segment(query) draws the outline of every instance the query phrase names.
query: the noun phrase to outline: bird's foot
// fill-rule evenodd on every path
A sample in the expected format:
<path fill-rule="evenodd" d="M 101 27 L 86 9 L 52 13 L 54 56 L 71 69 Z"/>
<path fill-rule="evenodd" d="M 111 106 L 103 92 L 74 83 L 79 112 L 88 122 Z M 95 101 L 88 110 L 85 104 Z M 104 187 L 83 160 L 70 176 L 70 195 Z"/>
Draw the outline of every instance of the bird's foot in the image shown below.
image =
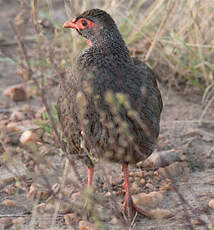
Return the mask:
<path fill-rule="evenodd" d="M 125 195 L 123 202 L 123 207 L 125 214 L 126 214 L 129 221 L 132 221 L 136 214 L 139 214 L 150 218 L 151 217 L 148 211 L 147 211 L 136 206 L 133 201 L 131 196 L 127 196 Z"/>

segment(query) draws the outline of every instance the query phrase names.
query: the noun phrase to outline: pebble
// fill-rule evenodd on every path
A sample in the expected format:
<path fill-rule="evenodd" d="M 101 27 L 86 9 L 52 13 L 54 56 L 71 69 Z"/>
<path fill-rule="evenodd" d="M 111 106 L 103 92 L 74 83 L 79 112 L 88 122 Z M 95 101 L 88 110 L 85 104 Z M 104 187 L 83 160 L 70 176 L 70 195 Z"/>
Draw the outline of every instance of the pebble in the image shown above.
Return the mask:
<path fill-rule="evenodd" d="M 206 224 L 205 223 L 203 220 L 199 219 L 194 219 L 193 222 L 194 225 L 202 226 Z"/>
<path fill-rule="evenodd" d="M 25 114 L 23 112 L 16 110 L 14 111 L 13 112 L 10 117 L 10 120 L 14 122 L 20 121 L 25 119 Z"/>
<path fill-rule="evenodd" d="M 16 186 L 12 185 L 8 185 L 2 190 L 5 192 L 9 195 L 14 195 L 15 194 L 17 190 Z"/>
<path fill-rule="evenodd" d="M 39 184 L 33 183 L 30 187 L 30 189 L 26 196 L 29 200 L 29 198 L 36 199 L 44 200 L 47 199 L 51 192 L 51 191 Z"/>
<path fill-rule="evenodd" d="M 4 230 L 12 225 L 12 219 L 8 217 L 3 217 L 5 218 L 0 218 L 0 229 Z"/>
<path fill-rule="evenodd" d="M 53 156 L 57 154 L 58 152 L 57 153 L 57 148 L 48 144 L 44 144 L 40 146 L 39 149 L 39 153 L 43 156 Z"/>
<path fill-rule="evenodd" d="M 131 193 L 134 194 L 138 193 L 142 190 L 141 189 L 138 183 L 136 181 L 132 183 L 131 186 Z"/>
<path fill-rule="evenodd" d="M 39 139 L 36 133 L 33 132 L 29 130 L 26 131 L 22 134 L 20 138 L 20 142 L 24 145 L 30 142 L 35 142 L 39 140 Z"/>
<path fill-rule="evenodd" d="M 159 169 L 158 172 L 161 176 L 166 177 L 175 177 L 183 175 L 186 177 L 190 176 L 189 175 L 189 169 L 186 162 L 176 162 L 166 167 L 162 168 Z"/>
<path fill-rule="evenodd" d="M 46 209 L 46 204 L 44 203 L 42 203 L 36 206 L 36 211 L 40 214 L 41 214 L 45 213 Z"/>
<path fill-rule="evenodd" d="M 12 200 L 8 199 L 6 199 L 2 201 L 2 205 L 9 207 L 13 207 L 16 206 L 16 202 Z"/>
<path fill-rule="evenodd" d="M 118 225 L 118 221 L 119 222 L 117 218 L 116 217 L 112 217 L 112 218 L 109 223 L 114 225 Z"/>
<path fill-rule="evenodd" d="M 140 182 L 143 186 L 146 182 L 146 181 L 143 177 L 140 181 Z"/>
<path fill-rule="evenodd" d="M 80 220 L 79 225 L 80 230 L 98 230 L 96 226 L 93 224 L 87 221 L 81 221 Z"/>
<path fill-rule="evenodd" d="M 213 185 L 214 185 L 214 178 L 209 178 L 211 177 L 207 178 L 206 178 L 204 183 L 206 184 Z"/>
<path fill-rule="evenodd" d="M 76 213 L 69 213 L 65 215 L 64 216 L 64 217 L 66 225 L 70 226 L 78 222 L 79 222 L 79 218 Z"/>
<path fill-rule="evenodd" d="M 214 199 L 213 199 L 211 200 L 210 200 L 208 204 L 210 208 L 213 208 L 214 210 Z"/>
<path fill-rule="evenodd" d="M 21 101 L 25 101 L 27 98 L 27 93 L 24 87 L 23 89 L 23 86 L 17 85 L 16 85 L 11 87 L 10 87 L 4 90 L 4 94 L 3 92 L 4 96 L 5 96 L 9 97 L 12 101 L 16 102 Z"/>
<path fill-rule="evenodd" d="M 135 174 L 135 176 L 142 178 L 143 176 L 143 172 L 141 171 L 137 171 Z"/>
<path fill-rule="evenodd" d="M 150 194 L 140 193 L 132 196 L 133 200 L 133 202 L 137 205 L 139 205 L 145 207 L 152 208 L 157 207 L 159 203 L 163 200 L 163 196 L 162 192 L 152 191 L 154 192 L 148 193 Z"/>
<path fill-rule="evenodd" d="M 154 171 L 154 176 L 159 176 L 159 175 L 158 171 Z"/>
<path fill-rule="evenodd" d="M 150 218 L 159 219 L 169 218 L 173 216 L 174 216 L 170 210 L 164 209 L 153 209 L 155 210 L 151 210 L 149 213 L 149 215 L 152 217 Z"/>
<path fill-rule="evenodd" d="M 145 187 L 152 190 L 154 189 L 154 186 L 150 183 L 146 183 Z"/>
<path fill-rule="evenodd" d="M 110 184 L 114 186 L 115 186 L 121 183 L 122 179 L 120 176 L 114 176 L 110 175 L 109 180 L 110 180 Z"/>
<path fill-rule="evenodd" d="M 25 224 L 26 221 L 24 217 L 17 217 L 19 218 L 12 219 L 12 223 L 15 224 Z"/>
<path fill-rule="evenodd" d="M 17 74 L 18 72 L 18 74 L 23 80 L 24 81 L 30 80 L 31 78 L 31 76 L 30 71 L 29 71 L 26 69 L 25 69 L 21 68 L 23 69 L 18 69 Z"/>
<path fill-rule="evenodd" d="M 177 161 L 181 161 L 181 159 L 183 159 L 182 153 L 179 151 L 172 149 L 172 150 L 157 152 L 153 152 L 153 154 L 148 158 L 144 161 L 143 161 L 141 166 L 146 167 L 152 167 L 156 168 L 163 167 L 167 166 Z"/>
<path fill-rule="evenodd" d="M 20 141 L 19 143 L 20 133 L 21 132 L 10 132 L 12 133 L 8 133 L 7 138 L 7 143 L 9 143 L 14 146 L 17 145 L 19 145 Z"/>
<path fill-rule="evenodd" d="M 53 135 L 49 134 L 48 132 L 44 132 L 43 137 L 42 135 L 43 142 L 50 144 L 53 144 L 51 145 L 55 144 L 55 139 L 54 141 Z"/>
<path fill-rule="evenodd" d="M 105 195 L 105 197 L 111 197 L 112 196 L 111 192 L 107 192 Z"/>
<path fill-rule="evenodd" d="M 20 130 L 20 127 L 18 123 L 16 122 L 9 122 L 6 127 L 8 133 L 9 132 L 16 132 Z"/>

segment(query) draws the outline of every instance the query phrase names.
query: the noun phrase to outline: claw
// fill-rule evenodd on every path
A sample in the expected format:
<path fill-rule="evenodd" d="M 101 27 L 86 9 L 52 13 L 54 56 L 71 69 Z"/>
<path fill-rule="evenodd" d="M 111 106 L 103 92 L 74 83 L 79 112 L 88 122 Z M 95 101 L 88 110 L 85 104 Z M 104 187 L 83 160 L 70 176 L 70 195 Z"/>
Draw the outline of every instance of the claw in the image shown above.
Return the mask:
<path fill-rule="evenodd" d="M 147 217 L 150 218 L 151 216 L 149 212 L 143 209 L 136 206 L 133 201 L 131 197 L 132 196 L 128 197 L 125 195 L 123 202 L 123 207 L 125 212 L 128 217 L 128 219 L 131 219 L 132 220 L 136 214 L 136 212 L 139 214 Z"/>
<path fill-rule="evenodd" d="M 126 191 L 125 196 L 123 202 L 123 207 L 127 216 L 128 216 L 128 219 L 131 220 L 133 219 L 136 213 L 136 212 L 147 217 L 151 217 L 149 213 L 149 212 L 146 211 L 142 209 L 137 207 L 134 203 L 131 196 L 130 192 L 129 183 L 129 178 L 128 165 L 123 163 L 122 168 L 124 176 L 124 180 L 123 187 L 124 187 Z"/>

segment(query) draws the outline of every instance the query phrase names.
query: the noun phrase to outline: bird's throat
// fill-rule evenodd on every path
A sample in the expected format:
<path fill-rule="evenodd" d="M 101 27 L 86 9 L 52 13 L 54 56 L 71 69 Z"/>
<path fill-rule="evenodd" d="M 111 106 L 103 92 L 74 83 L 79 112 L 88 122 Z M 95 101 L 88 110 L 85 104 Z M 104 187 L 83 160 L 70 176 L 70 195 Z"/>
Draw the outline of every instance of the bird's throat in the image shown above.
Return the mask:
<path fill-rule="evenodd" d="M 89 47 L 91 46 L 91 44 L 90 40 L 86 39 L 86 41 Z"/>

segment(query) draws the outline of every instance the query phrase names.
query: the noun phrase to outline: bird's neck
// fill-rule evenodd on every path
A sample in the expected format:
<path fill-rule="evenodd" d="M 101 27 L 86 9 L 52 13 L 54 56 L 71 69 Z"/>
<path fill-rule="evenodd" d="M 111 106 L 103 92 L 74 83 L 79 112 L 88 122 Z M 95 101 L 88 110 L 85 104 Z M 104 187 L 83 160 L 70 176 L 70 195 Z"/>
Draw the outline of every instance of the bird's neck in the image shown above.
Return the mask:
<path fill-rule="evenodd" d="M 131 57 L 130 59 L 129 51 L 119 31 L 114 29 L 115 30 L 109 31 L 111 30 L 104 30 L 100 32 L 99 36 L 98 36 L 93 39 L 89 41 L 89 39 L 87 42 L 89 46 L 89 48 L 85 50 L 81 53 L 79 57 L 79 61 L 81 62 L 87 59 L 88 60 L 94 57 L 95 56 L 103 58 L 108 58 L 108 59 L 116 64 L 131 62 Z"/>

